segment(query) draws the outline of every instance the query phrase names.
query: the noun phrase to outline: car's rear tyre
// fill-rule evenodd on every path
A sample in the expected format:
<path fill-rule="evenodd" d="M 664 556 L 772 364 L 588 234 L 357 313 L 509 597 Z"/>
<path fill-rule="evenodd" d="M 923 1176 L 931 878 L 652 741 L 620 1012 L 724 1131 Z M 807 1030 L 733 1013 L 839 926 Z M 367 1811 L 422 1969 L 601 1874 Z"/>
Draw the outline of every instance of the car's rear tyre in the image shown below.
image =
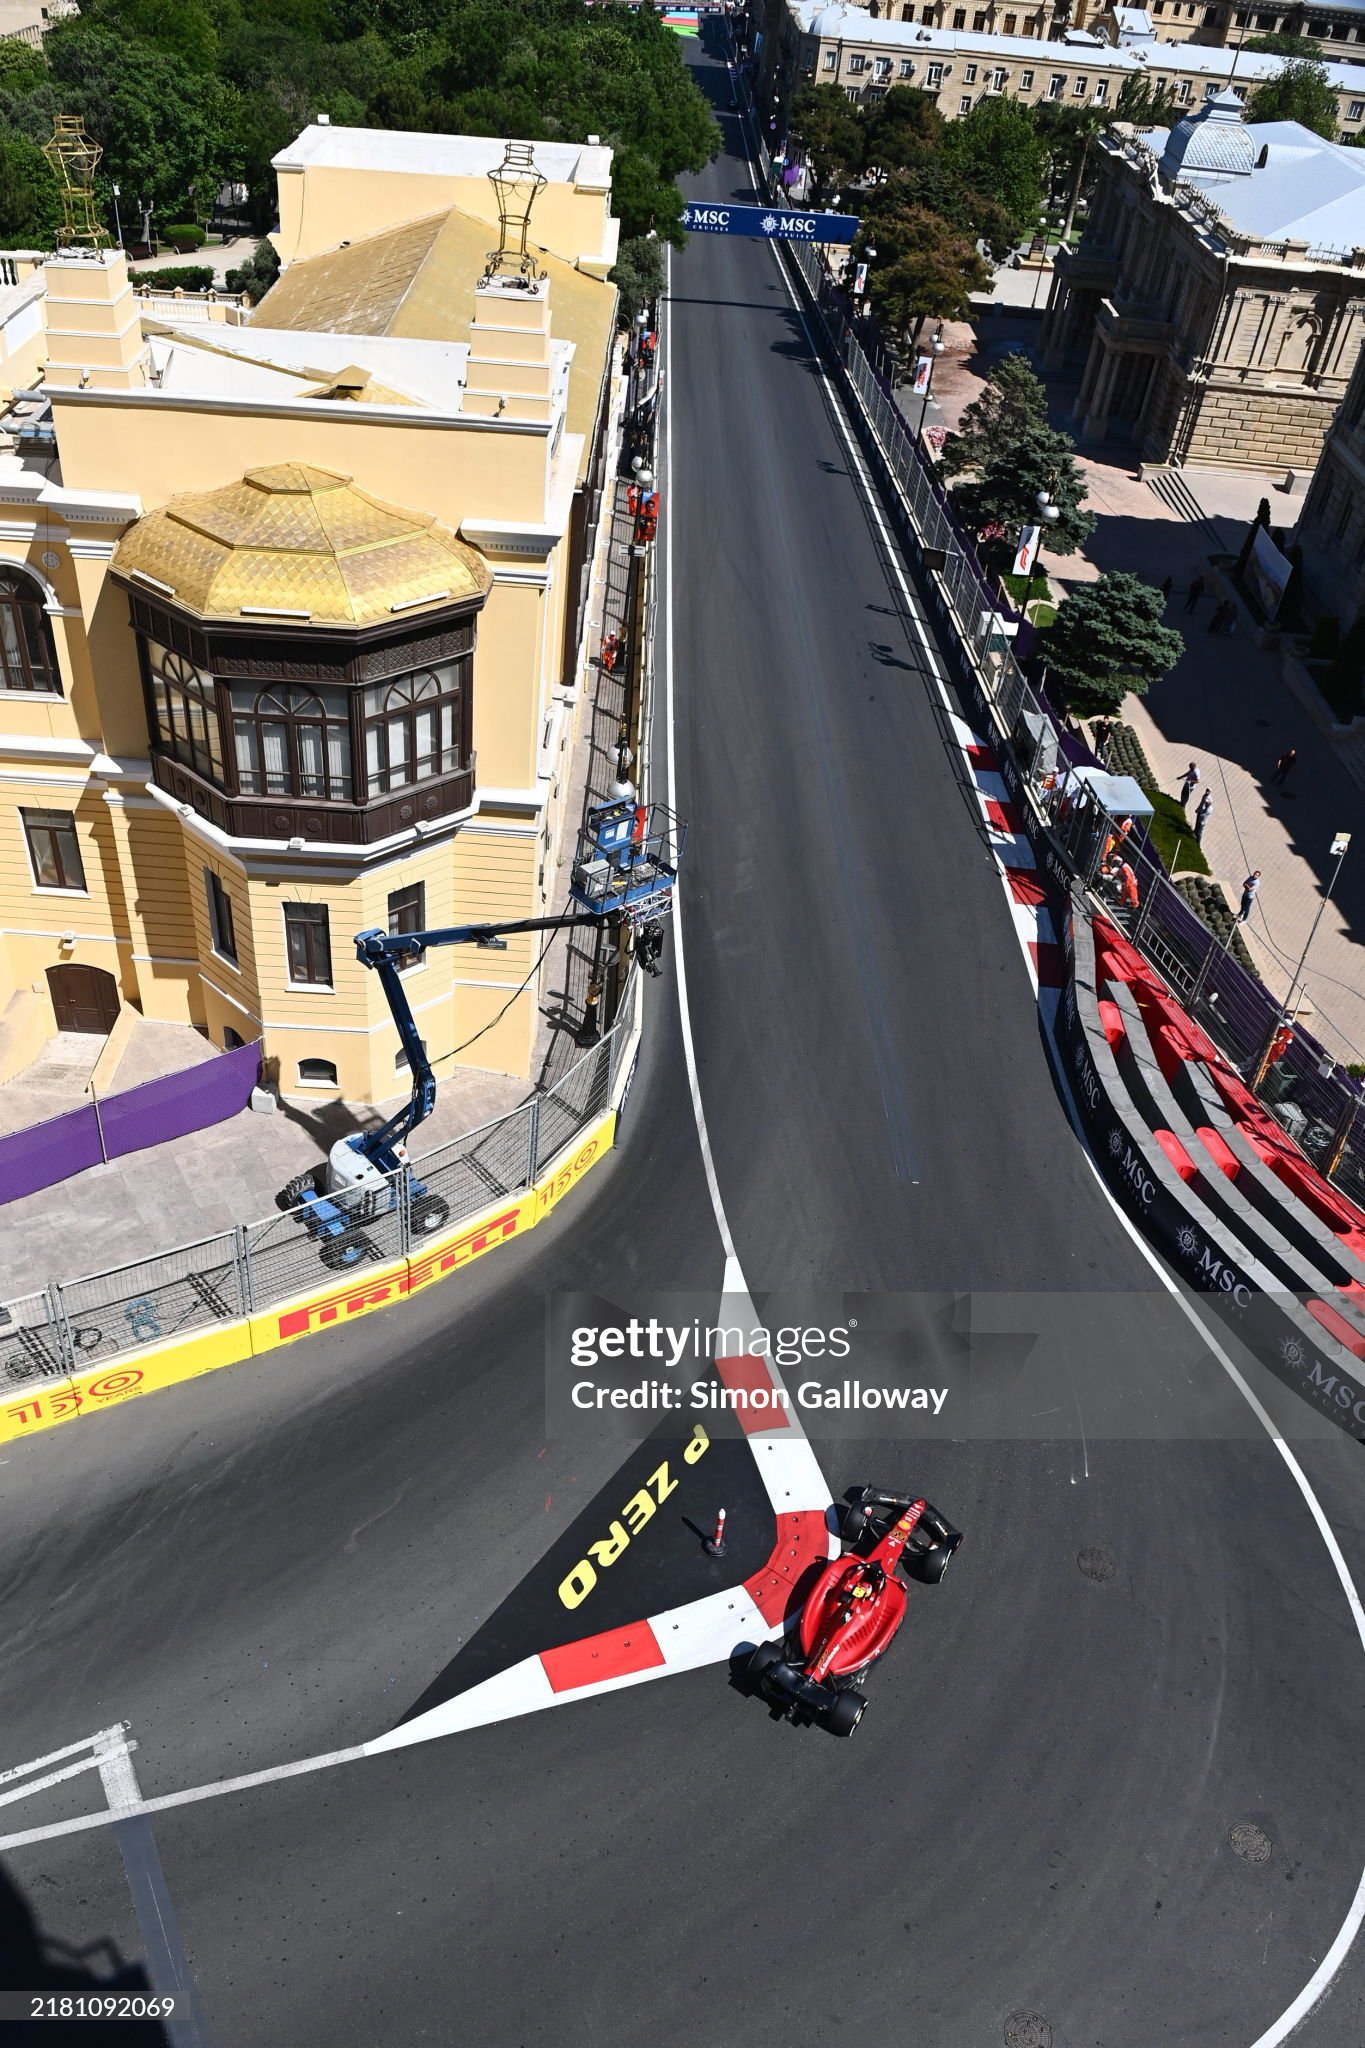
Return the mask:
<path fill-rule="evenodd" d="M 960 1536 L 953 1542 L 936 1543 L 908 1558 L 906 1566 L 907 1572 L 918 1582 L 927 1585 L 935 1585 L 941 1582 L 962 1540 Z"/>
<path fill-rule="evenodd" d="M 782 1644 L 778 1642 L 767 1642 L 756 1647 L 750 1654 L 745 1667 L 745 1675 L 751 1683 L 758 1684 L 769 1669 L 782 1658 Z"/>
<path fill-rule="evenodd" d="M 851 1737 L 858 1727 L 865 1712 L 868 1703 L 864 1695 L 853 1687 L 840 1692 L 835 1701 L 821 1717 L 824 1728 L 833 1735 L 841 1737 Z"/>

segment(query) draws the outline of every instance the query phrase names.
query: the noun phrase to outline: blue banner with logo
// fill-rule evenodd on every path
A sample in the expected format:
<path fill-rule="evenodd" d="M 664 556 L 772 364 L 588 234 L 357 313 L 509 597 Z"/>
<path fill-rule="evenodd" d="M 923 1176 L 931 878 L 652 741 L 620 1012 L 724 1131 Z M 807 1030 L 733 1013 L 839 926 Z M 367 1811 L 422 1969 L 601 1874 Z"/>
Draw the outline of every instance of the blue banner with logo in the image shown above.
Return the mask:
<path fill-rule="evenodd" d="M 850 244 L 860 228 L 860 217 L 824 212 L 800 212 L 762 206 L 689 202 L 685 208 L 682 225 L 690 233 L 711 233 L 819 244 Z"/>

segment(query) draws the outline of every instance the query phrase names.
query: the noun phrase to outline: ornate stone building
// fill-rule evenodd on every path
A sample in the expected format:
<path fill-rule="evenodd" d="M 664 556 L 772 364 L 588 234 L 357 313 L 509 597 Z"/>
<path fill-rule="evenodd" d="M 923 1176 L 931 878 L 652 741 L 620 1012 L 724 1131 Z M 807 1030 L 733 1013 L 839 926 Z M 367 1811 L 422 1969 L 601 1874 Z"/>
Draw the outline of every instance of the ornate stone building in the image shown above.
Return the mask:
<path fill-rule="evenodd" d="M 1168 131 L 1116 129 L 1101 139 L 1098 183 L 1083 242 L 1059 258 L 1043 333 L 1043 363 L 1054 371 L 1071 362 L 1083 373 L 1074 415 L 1085 440 L 1133 440 L 1148 461 L 1311 469 L 1365 342 L 1365 152 L 1326 142 L 1295 123 L 1244 124 L 1239 100 L 1223 92 Z"/>
<path fill-rule="evenodd" d="M 1024 102 L 1113 109 L 1126 83 L 1166 87 L 1181 112 L 1230 89 L 1240 100 L 1282 70 L 1284 59 L 1275 55 L 1168 38 L 1166 24 L 1157 20 L 1151 37 L 1121 30 L 1114 10 L 1093 9 L 1093 30 L 1060 29 L 1048 6 L 943 4 L 943 0 L 879 0 L 879 10 L 821 0 L 762 0 L 756 91 L 769 141 L 786 136 L 793 100 L 803 84 L 837 85 L 855 105 L 870 105 L 898 85 L 928 94 L 946 119 L 960 118 L 985 98 L 1002 94 Z M 1341 134 L 1353 138 L 1365 133 L 1365 68 L 1333 60 L 1326 65 L 1328 82 L 1336 96 Z M 1137 11 L 1121 6 L 1116 12 L 1128 19 Z"/>
<path fill-rule="evenodd" d="M 1363 353 L 1329 432 L 1294 537 L 1303 549 L 1303 572 L 1313 600 L 1347 626 L 1365 609 L 1365 357 Z"/>
<path fill-rule="evenodd" d="M 382 989 L 355 957 L 355 933 L 535 916 L 561 908 L 558 857 L 590 644 L 587 616 L 617 373 L 611 152 L 599 145 L 536 144 L 535 280 L 505 272 L 492 174 L 504 155 L 501 140 L 340 129 L 317 123 L 278 158 L 283 276 L 247 320 L 217 321 L 208 303 L 135 297 L 123 252 L 88 241 L 0 266 L 0 743 L 0 1080 L 25 1066 L 55 1029 L 108 1030 L 124 1008 L 197 1026 L 219 1047 L 261 1040 L 284 1089 L 379 1102 L 407 1086 Z M 494 957 L 446 951 L 411 969 L 413 1010 L 438 1055 L 471 1039 L 470 1062 L 527 1077 L 539 1010 L 528 934 Z"/>

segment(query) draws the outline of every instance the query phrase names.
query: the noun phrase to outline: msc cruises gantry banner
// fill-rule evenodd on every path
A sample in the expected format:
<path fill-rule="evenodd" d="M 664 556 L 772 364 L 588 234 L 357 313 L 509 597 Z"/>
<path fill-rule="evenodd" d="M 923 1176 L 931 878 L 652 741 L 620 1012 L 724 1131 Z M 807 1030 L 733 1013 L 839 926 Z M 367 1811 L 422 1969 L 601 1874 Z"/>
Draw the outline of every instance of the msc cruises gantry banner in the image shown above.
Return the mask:
<path fill-rule="evenodd" d="M 824 212 L 796 212 L 758 206 L 690 202 L 685 208 L 682 225 L 690 233 L 716 233 L 760 238 L 830 244 L 849 244 L 855 239 L 860 225 L 860 217 Z"/>

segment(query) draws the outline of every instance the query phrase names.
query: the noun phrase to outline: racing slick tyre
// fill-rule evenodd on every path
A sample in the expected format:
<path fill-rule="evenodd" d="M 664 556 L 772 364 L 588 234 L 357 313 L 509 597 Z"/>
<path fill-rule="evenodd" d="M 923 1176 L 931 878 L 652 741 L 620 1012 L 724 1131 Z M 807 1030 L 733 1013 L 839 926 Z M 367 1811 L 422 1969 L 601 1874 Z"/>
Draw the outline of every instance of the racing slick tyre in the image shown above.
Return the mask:
<path fill-rule="evenodd" d="M 445 1226 L 449 1219 L 450 1212 L 449 1205 L 444 1199 L 437 1196 L 428 1195 L 420 1198 L 412 1204 L 410 1216 L 411 1231 L 416 1236 L 425 1236 L 434 1234 Z"/>
<path fill-rule="evenodd" d="M 956 1545 L 934 1544 L 919 1561 L 919 1568 L 916 1574 L 921 1583 L 931 1585 L 940 1583 L 955 1553 Z"/>
<path fill-rule="evenodd" d="M 744 1668 L 745 1677 L 752 1685 L 759 1685 L 767 1671 L 782 1658 L 782 1642 L 767 1642 L 758 1646 L 750 1653 Z"/>
<path fill-rule="evenodd" d="M 864 1695 L 855 1688 L 849 1688 L 840 1692 L 833 1704 L 821 1717 L 821 1724 L 830 1734 L 841 1737 L 851 1737 L 858 1727 L 865 1712 L 868 1703 Z"/>
<path fill-rule="evenodd" d="M 357 1265 L 373 1253 L 373 1247 L 363 1231 L 349 1230 L 335 1236 L 324 1238 L 319 1247 L 320 1256 L 324 1264 L 336 1270 L 346 1270 Z"/>
<path fill-rule="evenodd" d="M 851 1548 L 855 1546 L 867 1527 L 869 1517 L 866 1504 L 860 1501 L 844 1502 L 838 1511 L 839 1533 L 844 1543 Z"/>

